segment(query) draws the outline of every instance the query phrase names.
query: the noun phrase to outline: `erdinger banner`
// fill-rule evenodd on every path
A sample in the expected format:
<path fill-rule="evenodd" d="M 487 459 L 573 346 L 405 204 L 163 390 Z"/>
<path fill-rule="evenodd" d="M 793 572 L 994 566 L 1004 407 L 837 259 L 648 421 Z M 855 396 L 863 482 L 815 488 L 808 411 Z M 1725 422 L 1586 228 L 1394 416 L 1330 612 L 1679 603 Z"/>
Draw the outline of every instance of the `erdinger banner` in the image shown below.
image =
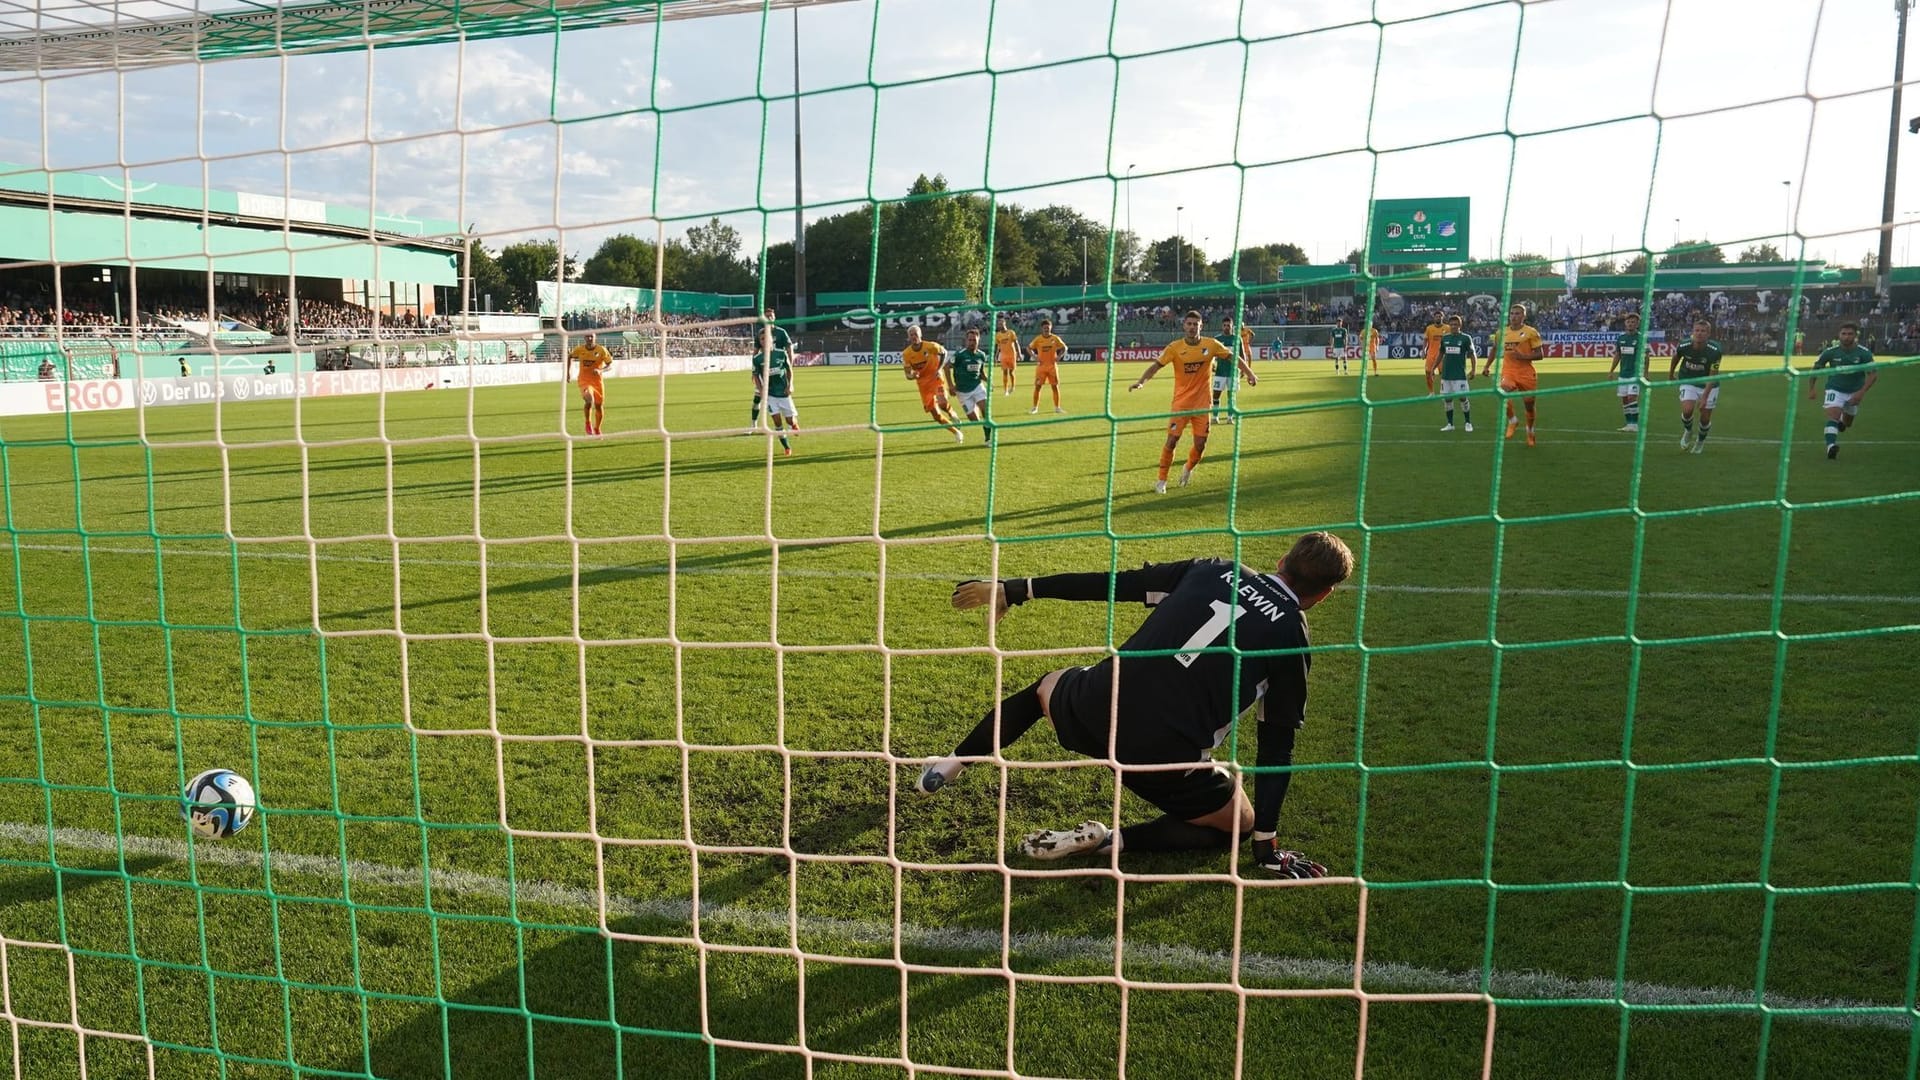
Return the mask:
<path fill-rule="evenodd" d="M 901 351 L 894 350 L 881 352 L 863 351 L 856 352 L 846 351 L 827 353 L 826 363 L 832 365 L 898 365 L 902 363 Z M 1060 362 L 1071 363 L 1103 362 L 1106 358 L 1107 350 L 1103 348 L 1070 347 Z M 1138 350 L 1146 358 L 1158 358 L 1159 350 Z M 1126 354 L 1137 350 L 1118 350 L 1118 354 Z"/>
<path fill-rule="evenodd" d="M 1549 358 L 1610 358 L 1614 356 L 1618 333 L 1609 331 L 1576 332 L 1572 331 L 1553 331 L 1542 334 L 1545 354 Z M 1672 356 L 1673 345 L 1666 341 L 1664 330 L 1647 332 L 1647 355 L 1652 356 Z"/>

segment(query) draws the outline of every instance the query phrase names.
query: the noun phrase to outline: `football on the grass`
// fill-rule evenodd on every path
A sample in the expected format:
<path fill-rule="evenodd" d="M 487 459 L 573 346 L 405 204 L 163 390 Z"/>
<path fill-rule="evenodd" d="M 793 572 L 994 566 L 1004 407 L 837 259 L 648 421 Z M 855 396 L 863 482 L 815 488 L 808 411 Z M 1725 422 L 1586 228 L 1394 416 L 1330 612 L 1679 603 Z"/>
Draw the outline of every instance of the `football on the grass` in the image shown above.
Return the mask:
<path fill-rule="evenodd" d="M 249 781 L 231 770 L 215 768 L 205 771 L 192 778 L 185 787 L 182 813 L 196 835 L 212 839 L 228 838 L 240 832 L 250 823 L 256 808 L 256 795 Z"/>

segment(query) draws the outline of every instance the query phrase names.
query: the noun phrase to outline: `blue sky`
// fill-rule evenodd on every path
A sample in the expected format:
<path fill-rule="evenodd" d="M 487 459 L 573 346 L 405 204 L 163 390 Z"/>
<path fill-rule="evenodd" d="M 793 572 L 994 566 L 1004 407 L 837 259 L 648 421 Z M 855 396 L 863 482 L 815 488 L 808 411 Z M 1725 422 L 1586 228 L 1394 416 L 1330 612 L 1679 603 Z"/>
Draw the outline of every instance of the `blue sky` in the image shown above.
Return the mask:
<path fill-rule="evenodd" d="M 1475 257 L 1523 250 L 1581 254 L 1707 235 L 1729 244 L 1781 235 L 1791 215 L 1813 255 L 1853 265 L 1875 245 L 1895 19 L 1888 0 L 1546 0 L 1486 5 L 1462 0 L 1181 0 L 851 0 L 800 13 L 807 202 L 899 196 L 917 172 L 943 172 L 956 187 L 989 186 L 1023 205 L 1060 202 L 1153 239 L 1180 231 L 1216 256 L 1238 243 L 1290 240 L 1327 263 L 1361 242 L 1367 197 L 1472 196 Z M 754 243 L 792 235 L 792 15 L 774 12 L 442 46 L 258 59 L 35 79 L 0 76 L 0 160 L 93 172 L 127 165 L 140 178 L 293 196 L 475 223 L 495 240 L 550 236 L 583 256 L 612 231 L 681 233 L 689 220 L 720 213 Z M 1896 211 L 1920 211 L 1920 136 L 1910 142 Z M 126 0 L 124 14 L 176 10 L 150 0 Z"/>

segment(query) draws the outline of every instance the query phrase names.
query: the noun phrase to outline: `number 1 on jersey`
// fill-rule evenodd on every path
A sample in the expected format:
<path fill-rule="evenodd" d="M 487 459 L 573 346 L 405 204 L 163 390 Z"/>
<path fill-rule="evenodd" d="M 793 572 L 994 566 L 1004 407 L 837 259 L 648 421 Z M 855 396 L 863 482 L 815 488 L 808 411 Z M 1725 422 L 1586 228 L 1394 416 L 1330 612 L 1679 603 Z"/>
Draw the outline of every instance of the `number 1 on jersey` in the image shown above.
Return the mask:
<path fill-rule="evenodd" d="M 1237 604 L 1230 605 L 1213 599 L 1210 603 L 1213 614 L 1193 635 L 1183 646 L 1186 651 L 1175 654 L 1174 659 L 1184 667 L 1190 667 L 1200 654 L 1200 650 L 1210 647 L 1223 636 L 1230 624 L 1246 613 L 1246 609 Z"/>

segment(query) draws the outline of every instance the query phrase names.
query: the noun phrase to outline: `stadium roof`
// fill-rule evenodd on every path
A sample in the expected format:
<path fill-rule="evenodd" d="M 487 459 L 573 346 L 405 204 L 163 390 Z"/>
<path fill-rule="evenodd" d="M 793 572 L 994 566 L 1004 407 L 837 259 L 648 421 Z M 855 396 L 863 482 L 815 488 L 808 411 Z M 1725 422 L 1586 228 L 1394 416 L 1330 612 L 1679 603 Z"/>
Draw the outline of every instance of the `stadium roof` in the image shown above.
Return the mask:
<path fill-rule="evenodd" d="M 457 282 L 457 254 L 463 247 L 456 222 L 374 214 L 311 200 L 156 183 L 81 173 L 55 173 L 0 163 L 0 259 L 8 262 L 138 266 L 248 274 L 318 277 L 447 285 Z"/>
<path fill-rule="evenodd" d="M 564 30 L 784 9 L 845 0 L 661 0 L 331 0 L 285 6 L 244 0 L 115 0 L 45 0 L 30 7 L 0 10 L 0 71 L 24 72 L 111 68 L 279 54 L 328 52 L 515 36 Z"/>

